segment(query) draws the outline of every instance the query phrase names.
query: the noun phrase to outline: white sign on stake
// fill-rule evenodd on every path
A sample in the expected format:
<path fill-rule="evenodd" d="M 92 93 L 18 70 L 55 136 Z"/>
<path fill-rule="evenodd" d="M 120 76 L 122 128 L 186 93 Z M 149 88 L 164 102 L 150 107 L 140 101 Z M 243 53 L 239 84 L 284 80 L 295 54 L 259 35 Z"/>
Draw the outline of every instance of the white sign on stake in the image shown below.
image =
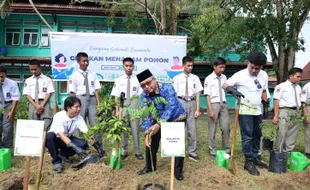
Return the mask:
<path fill-rule="evenodd" d="M 185 126 L 184 122 L 167 122 L 161 124 L 161 156 L 164 157 L 170 157 L 174 156 L 179 157 L 185 157 Z"/>
<path fill-rule="evenodd" d="M 14 156 L 36 156 L 40 157 L 40 153 L 42 148 L 42 142 L 44 127 L 44 121 L 34 120 L 17 120 L 15 139 L 14 154 Z"/>

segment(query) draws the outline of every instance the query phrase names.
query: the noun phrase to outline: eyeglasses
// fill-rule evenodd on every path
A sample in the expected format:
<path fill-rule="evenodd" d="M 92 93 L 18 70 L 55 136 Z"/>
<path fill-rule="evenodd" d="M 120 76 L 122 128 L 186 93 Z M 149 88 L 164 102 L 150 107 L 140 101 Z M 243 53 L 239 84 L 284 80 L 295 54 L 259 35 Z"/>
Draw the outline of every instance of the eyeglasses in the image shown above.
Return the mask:
<path fill-rule="evenodd" d="M 154 78 L 152 78 L 152 79 L 148 81 L 143 84 L 140 84 L 141 88 L 145 88 L 146 86 L 150 86 L 151 84 L 154 80 Z"/>
<path fill-rule="evenodd" d="M 255 78 L 254 82 L 258 89 L 261 89 L 262 87 L 258 80 L 256 79 Z"/>
<path fill-rule="evenodd" d="M 82 107 L 79 105 L 74 105 L 76 106 L 72 106 L 72 108 L 79 109 Z"/>

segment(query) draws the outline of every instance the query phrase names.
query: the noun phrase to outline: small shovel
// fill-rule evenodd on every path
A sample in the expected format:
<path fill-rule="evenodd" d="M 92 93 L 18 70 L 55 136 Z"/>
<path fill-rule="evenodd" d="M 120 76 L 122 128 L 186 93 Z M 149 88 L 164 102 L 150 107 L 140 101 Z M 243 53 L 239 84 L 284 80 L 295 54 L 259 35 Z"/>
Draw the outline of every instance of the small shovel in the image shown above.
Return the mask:
<path fill-rule="evenodd" d="M 238 122 L 239 113 L 240 103 L 240 99 L 241 98 L 237 99 L 237 104 L 235 110 L 235 116 L 233 128 L 232 142 L 231 147 L 230 163 L 230 167 L 229 171 L 231 171 L 231 173 L 235 175 L 236 173 L 236 168 L 234 160 L 234 149 L 236 138 L 236 134 Z"/>

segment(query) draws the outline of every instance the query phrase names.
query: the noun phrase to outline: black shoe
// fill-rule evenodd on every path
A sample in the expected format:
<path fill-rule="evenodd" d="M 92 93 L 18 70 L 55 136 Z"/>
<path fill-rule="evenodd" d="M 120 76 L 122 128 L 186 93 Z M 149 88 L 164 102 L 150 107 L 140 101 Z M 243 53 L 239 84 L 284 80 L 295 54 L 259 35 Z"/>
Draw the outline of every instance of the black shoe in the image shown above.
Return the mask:
<path fill-rule="evenodd" d="M 198 162 L 199 161 L 199 157 L 197 156 L 189 155 L 189 159 L 194 160 L 192 161 Z"/>
<path fill-rule="evenodd" d="M 268 169 L 267 163 L 266 165 L 264 162 L 263 163 L 261 157 L 256 157 L 258 158 L 254 158 L 254 164 L 260 168 L 263 168 Z"/>
<path fill-rule="evenodd" d="M 216 155 L 210 154 L 209 155 L 210 159 L 212 160 L 216 160 Z"/>
<path fill-rule="evenodd" d="M 126 159 L 128 156 L 128 154 L 124 154 L 126 155 L 121 155 L 122 160 Z"/>
<path fill-rule="evenodd" d="M 55 171 L 57 173 L 62 173 L 64 169 L 61 163 L 55 163 L 57 164 L 53 164 L 53 171 Z"/>
<path fill-rule="evenodd" d="M 70 161 L 69 157 L 61 155 L 60 153 L 59 156 L 62 160 L 62 161 L 66 163 L 71 164 L 71 159 Z"/>
<path fill-rule="evenodd" d="M 310 153 L 306 153 L 305 155 L 309 160 L 310 158 Z"/>
<path fill-rule="evenodd" d="M 247 159 L 245 163 L 244 168 L 246 171 L 252 175 L 257 176 L 261 175 L 260 174 L 256 167 L 255 168 L 254 159 Z"/>
<path fill-rule="evenodd" d="M 182 173 L 181 174 L 175 175 L 175 178 L 179 181 L 185 180 L 184 179 L 184 177 Z"/>
<path fill-rule="evenodd" d="M 138 175 L 144 175 L 144 174 L 152 172 L 152 170 L 146 167 L 145 168 L 137 172 Z M 155 170 L 154 169 L 154 171 L 155 171 Z"/>
<path fill-rule="evenodd" d="M 143 160 L 144 158 L 142 155 L 142 154 L 137 155 L 136 153 L 135 157 L 139 160 Z"/>

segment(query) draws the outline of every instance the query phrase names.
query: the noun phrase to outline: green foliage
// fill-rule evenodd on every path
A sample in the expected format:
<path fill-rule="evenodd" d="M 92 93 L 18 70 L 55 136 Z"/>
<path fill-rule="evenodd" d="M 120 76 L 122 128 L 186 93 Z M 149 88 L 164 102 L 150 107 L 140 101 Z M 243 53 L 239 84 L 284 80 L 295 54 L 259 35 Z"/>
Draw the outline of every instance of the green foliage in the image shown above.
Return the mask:
<path fill-rule="evenodd" d="M 262 130 L 262 134 L 264 138 L 269 139 L 273 141 L 275 141 L 277 134 L 277 125 L 274 125 L 271 120 L 268 120 L 264 121 L 264 122 L 260 124 L 260 126 Z"/>
<path fill-rule="evenodd" d="M 17 119 L 28 119 L 29 106 L 27 98 L 25 96 L 21 96 L 20 99 L 20 100 L 17 105 L 14 115 L 14 121 L 16 122 Z"/>

